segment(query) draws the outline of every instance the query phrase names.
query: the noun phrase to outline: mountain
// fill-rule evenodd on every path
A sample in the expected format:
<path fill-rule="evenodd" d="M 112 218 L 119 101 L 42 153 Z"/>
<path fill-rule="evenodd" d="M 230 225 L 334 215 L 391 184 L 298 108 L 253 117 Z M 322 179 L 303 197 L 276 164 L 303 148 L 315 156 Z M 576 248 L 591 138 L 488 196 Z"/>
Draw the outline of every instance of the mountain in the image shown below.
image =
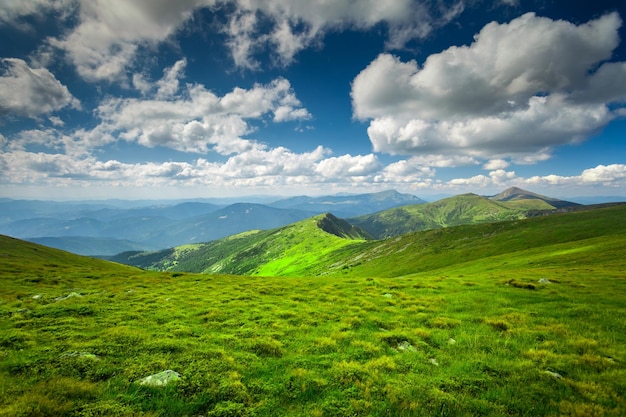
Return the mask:
<path fill-rule="evenodd" d="M 207 242 L 250 230 L 270 229 L 282 226 L 310 217 L 316 213 L 293 209 L 282 209 L 260 204 L 246 203 L 236 203 L 205 215 L 188 218 L 172 223 L 166 227 L 155 230 L 155 234 L 150 243 L 157 244 L 162 248 L 191 243 Z"/>
<path fill-rule="evenodd" d="M 624 329 L 626 282 L 626 204 L 513 221 L 468 225 L 418 232 L 380 241 L 341 239 L 324 228 L 345 235 L 358 231 L 326 215 L 271 231 L 241 234 L 227 242 L 265 233 L 265 246 L 223 264 L 224 269 L 275 252 L 255 267 L 257 276 L 144 271 L 0 236 L 0 406 L 2 416 L 288 416 L 297 415 L 490 416 L 625 415 L 626 335 Z M 145 386 L 164 374 L 181 378 L 169 386 Z M 177 248 L 181 253 L 200 245 Z M 300 241 L 301 245 L 292 253 L 287 252 Z"/>
<path fill-rule="evenodd" d="M 520 219 L 533 215 L 570 207 L 578 207 L 578 204 L 539 195 L 513 187 L 508 189 L 501 193 L 491 197 L 480 196 L 470 193 L 442 199 L 434 202 L 417 205 L 400 207 L 376 213 L 347 219 L 349 222 L 362 228 L 378 239 L 396 236 L 411 232 L 468 224 Z"/>
<path fill-rule="evenodd" d="M 522 208 L 531 208 L 535 202 L 539 204 L 537 208 L 542 209 L 544 206 L 547 209 L 558 209 L 580 205 L 577 203 L 571 202 L 545 196 L 528 191 L 515 187 L 511 187 L 496 195 L 489 197 L 491 199 L 495 201 L 510 202 L 516 203 Z M 547 208 L 542 202 L 547 204 Z"/>
<path fill-rule="evenodd" d="M 596 245 L 605 245 L 614 251 L 626 241 L 626 222 L 622 221 L 626 213 L 626 204 L 522 219 L 457 226 L 404 234 L 392 239 L 372 240 L 359 228 L 352 226 L 330 214 L 321 215 L 274 230 L 249 232 L 203 244 L 182 246 L 158 252 L 141 253 L 131 252 L 112 257 L 111 260 L 147 269 L 193 272 L 272 276 L 365 276 L 369 275 L 391 277 L 434 270 L 478 258 L 486 258 L 512 253 L 531 251 L 534 257 L 549 256 L 541 248 L 564 244 L 587 247 L 584 251 L 595 249 Z M 562 248 L 553 250 L 561 256 L 570 253 Z M 478 196 L 465 195 L 465 199 L 484 199 Z M 581 262 L 585 254 L 580 252 Z M 578 249 L 571 252 L 576 255 Z"/>
<path fill-rule="evenodd" d="M 69 236 L 65 237 L 38 237 L 25 240 L 42 245 L 63 250 L 77 254 L 91 256 L 111 256 L 125 251 L 150 250 L 158 249 L 158 248 L 127 240 L 108 238 L 102 238 L 78 236 Z"/>
<path fill-rule="evenodd" d="M 511 204 L 492 200 L 475 194 L 464 194 L 424 204 L 400 207 L 368 215 L 347 219 L 350 223 L 362 228 L 378 239 L 402 235 L 406 233 L 466 224 L 519 219 L 525 217 L 522 210 Z"/>
<path fill-rule="evenodd" d="M 12 219 L 16 219 L 19 208 L 23 208 L 22 218 L 0 224 L 0 233 L 29 240 L 45 239 L 45 243 L 57 248 L 74 251 L 79 254 L 95 256 L 111 255 L 116 245 L 120 245 L 120 249 L 117 253 L 130 249 L 129 242 L 138 250 L 152 250 L 156 248 L 165 248 L 188 243 L 210 241 L 251 229 L 271 229 L 304 219 L 317 213 L 293 209 L 282 209 L 259 204 L 239 203 L 224 207 L 206 203 L 187 202 L 174 205 L 121 208 L 70 204 L 71 212 L 62 214 L 59 208 L 63 203 L 43 204 L 43 208 L 38 209 L 29 202 L 17 201 L 15 208 L 10 210 Z M 29 209 L 32 214 L 36 213 L 44 217 L 27 218 Z M 103 249 L 103 253 L 94 253 L 99 248 Z M 13 207 L 7 202 L 7 207 Z"/>
<path fill-rule="evenodd" d="M 242 275 L 289 275 L 291 270 L 318 263 L 328 253 L 342 247 L 365 241 L 370 238 L 366 232 L 327 212 L 281 228 L 264 231 L 250 231 L 211 242 L 193 245 L 185 245 L 162 251 L 145 253 L 129 252 L 108 258 L 113 261 L 148 269 L 195 272 L 237 274 Z"/>
<path fill-rule="evenodd" d="M 400 206 L 426 203 L 425 201 L 414 195 L 406 194 L 401 194 L 394 190 L 390 190 L 381 192 L 355 195 L 339 195 L 316 197 L 301 196 L 283 199 L 270 204 L 274 207 L 296 209 L 310 211 L 319 214 L 327 212 L 331 212 L 337 216 L 342 217 L 352 217 Z"/>

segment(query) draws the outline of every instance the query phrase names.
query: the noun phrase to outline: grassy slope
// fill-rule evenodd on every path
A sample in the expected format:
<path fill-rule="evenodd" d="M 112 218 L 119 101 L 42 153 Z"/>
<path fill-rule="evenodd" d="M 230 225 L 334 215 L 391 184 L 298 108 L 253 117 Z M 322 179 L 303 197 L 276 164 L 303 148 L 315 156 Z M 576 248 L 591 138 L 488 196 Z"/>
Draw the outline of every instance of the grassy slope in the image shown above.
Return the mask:
<path fill-rule="evenodd" d="M 420 234 L 384 243 L 400 252 L 384 261 L 363 251 L 372 261 L 354 266 L 346 277 L 288 278 L 219 276 L 138 271 L 11 240 L 1 240 L 0 350 L 0 416 L 70 415 L 171 416 L 194 415 L 221 416 L 337 416 L 354 415 L 435 416 L 512 415 L 620 416 L 626 414 L 626 334 L 624 209 L 607 209 L 591 215 L 581 213 L 516 222 L 511 232 L 503 225 L 486 225 L 440 230 L 421 241 L 430 245 L 426 266 L 415 260 L 423 255 L 404 245 L 417 240 Z M 165 369 L 177 370 L 183 378 L 175 385 L 159 388 L 140 387 L 132 381 Z M 83 296 L 54 301 L 72 290 Z M 92 353 L 97 357 L 79 356 L 76 352 Z M 545 276 L 551 284 L 536 282 Z"/>
<path fill-rule="evenodd" d="M 351 223 L 361 227 L 377 238 L 384 238 L 412 232 L 468 224 L 520 219 L 525 217 L 525 210 L 547 210 L 555 208 L 544 201 L 537 199 L 516 200 L 508 202 L 493 200 L 473 194 L 465 194 L 440 200 L 435 202 L 392 209 L 373 214 L 350 219 Z"/>
<path fill-rule="evenodd" d="M 492 256 L 520 253 L 528 249 L 535 249 L 548 253 L 554 244 L 557 251 L 559 244 L 576 244 L 585 240 L 599 238 L 618 244 L 626 239 L 626 204 L 615 207 L 553 215 L 514 221 L 461 226 L 414 233 L 387 239 L 383 241 L 367 242 L 360 247 L 350 247 L 334 252 L 321 263 L 309 269 L 300 271 L 300 275 L 320 275 L 379 276 L 394 277 L 422 271 L 429 271 L 476 259 L 486 259 Z"/>
<path fill-rule="evenodd" d="M 123 260 L 148 269 L 178 271 L 234 274 L 243 275 L 291 275 L 303 269 L 309 268 L 322 261 L 325 256 L 340 248 L 357 244 L 368 238 L 366 234 L 344 221 L 328 214 L 316 216 L 294 224 L 273 230 L 248 232 L 205 244 L 189 245 L 155 253 L 135 254 L 132 258 Z"/>

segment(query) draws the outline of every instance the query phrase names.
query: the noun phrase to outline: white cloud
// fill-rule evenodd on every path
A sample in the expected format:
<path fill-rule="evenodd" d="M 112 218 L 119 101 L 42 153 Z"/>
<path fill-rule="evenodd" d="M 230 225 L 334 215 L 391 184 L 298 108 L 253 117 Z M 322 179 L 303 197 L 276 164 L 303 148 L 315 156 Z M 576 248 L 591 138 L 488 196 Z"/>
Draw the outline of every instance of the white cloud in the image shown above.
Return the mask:
<path fill-rule="evenodd" d="M 179 89 L 179 78 L 181 78 L 187 63 L 186 59 L 182 59 L 178 61 L 171 67 L 165 69 L 163 78 L 157 82 L 158 89 L 155 96 L 159 99 L 166 99 L 174 97 L 177 93 Z"/>
<path fill-rule="evenodd" d="M 389 28 L 388 44 L 392 47 L 402 47 L 410 39 L 426 36 L 439 19 L 420 2 L 409 0 L 400 0 L 392 2 L 382 2 L 374 0 L 367 0 L 356 2 L 349 0 L 338 0 L 331 2 L 323 0 L 300 1 L 288 0 L 234 0 L 238 11 L 231 15 L 225 31 L 230 37 L 229 43 L 235 63 L 242 67 L 257 68 L 259 63 L 254 60 L 254 53 L 269 47 L 277 63 L 283 65 L 290 64 L 298 52 L 314 44 L 319 43 L 328 31 L 350 28 L 359 29 L 368 29 L 379 23 L 386 23 Z M 436 12 L 447 16 L 450 10 L 458 9 L 457 4 Z M 269 21 L 269 30 L 265 30 Z M 264 19 L 256 19 L 260 15 Z"/>
<path fill-rule="evenodd" d="M 483 165 L 483 169 L 488 170 L 492 170 L 505 169 L 505 168 L 509 167 L 510 163 L 507 161 L 503 159 L 492 159 Z"/>
<path fill-rule="evenodd" d="M 132 79 L 132 86 L 144 95 L 148 94 L 152 89 L 153 87 L 151 83 L 141 74 L 139 73 L 134 73 Z"/>
<path fill-rule="evenodd" d="M 352 156 L 348 154 L 337 157 L 333 157 L 320 161 L 315 171 L 325 177 L 336 178 L 344 177 L 365 176 L 373 174 L 380 170 L 382 165 L 374 154 Z"/>
<path fill-rule="evenodd" d="M 79 108 L 80 104 L 78 100 L 74 98 L 67 88 L 58 81 L 54 75 L 44 68 L 30 68 L 25 61 L 15 58 L 0 58 L 0 116 L 12 116 L 33 117 L 58 110 L 68 106 Z"/>
<path fill-rule="evenodd" d="M 548 155 L 551 147 L 584 140 L 610 122 L 621 110 L 611 110 L 608 103 L 623 103 L 626 98 L 626 63 L 605 63 L 619 43 L 618 30 L 622 22 L 617 13 L 612 13 L 578 26 L 564 21 L 555 21 L 528 13 L 506 24 L 490 23 L 483 28 L 470 46 L 451 47 L 440 53 L 429 56 L 421 69 L 415 61 L 403 62 L 390 54 L 382 54 L 354 79 L 351 93 L 355 117 L 364 120 L 371 119 L 368 133 L 375 151 L 393 154 L 462 154 L 489 159 L 500 159 L 513 156 L 530 161 L 533 153 L 540 152 L 539 160 Z"/>
<path fill-rule="evenodd" d="M 65 35 L 49 39 L 49 46 L 61 49 L 76 67 L 79 74 L 86 80 L 95 81 L 103 80 L 114 81 L 124 80 L 140 47 L 157 45 L 174 35 L 201 9 L 212 13 L 217 11 L 226 15 L 222 28 L 235 65 L 240 68 L 256 69 L 259 65 L 255 58 L 256 53 L 268 51 L 278 65 L 289 65 L 300 51 L 313 45 L 320 45 L 326 32 L 349 29 L 366 30 L 383 23 L 388 31 L 387 47 L 391 49 L 403 48 L 409 40 L 426 37 L 434 28 L 445 25 L 462 12 L 464 2 L 460 0 L 449 5 L 442 2 L 432 5 L 416 0 L 396 0 L 392 2 L 383 2 L 376 0 L 336 0 L 332 2 L 325 0 L 302 1 L 298 0 L 139 0 L 132 1 L 120 0 L 97 1 L 87 0 L 19 1 L 11 0 L 0 8 L 0 21 L 14 22 L 16 18 L 31 15 L 41 15 L 53 9 L 64 23 L 77 23 Z"/>
<path fill-rule="evenodd" d="M 67 36 L 50 40 L 51 44 L 65 51 L 83 78 L 94 81 L 101 80 L 115 81 L 122 77 L 134 58 L 139 46 L 146 45 L 155 45 L 163 41 L 176 32 L 192 15 L 198 7 L 215 5 L 215 0 L 181 0 L 177 1 L 161 0 L 139 0 L 135 1 L 117 0 L 100 1 L 80 0 L 77 17 L 78 23 Z"/>
<path fill-rule="evenodd" d="M 622 164 L 613 164 L 611 165 L 598 165 L 597 167 L 584 170 L 580 177 L 584 183 L 593 183 L 607 185 L 618 184 L 623 186 L 626 182 L 626 165 Z"/>
<path fill-rule="evenodd" d="M 159 88 L 153 99 L 113 98 L 104 101 L 97 109 L 97 114 L 103 122 L 96 128 L 102 135 L 103 143 L 109 143 L 112 136 L 116 136 L 123 140 L 136 142 L 147 147 L 162 146 L 185 152 L 207 153 L 211 151 L 226 155 L 247 151 L 257 146 L 255 142 L 242 137 L 253 132 L 247 120 L 264 118 L 270 116 L 274 122 L 310 119 L 310 115 L 295 95 L 288 80 L 281 78 L 275 80 L 266 85 L 257 84 L 251 89 L 236 88 L 221 97 L 197 84 L 184 86 L 184 91 L 180 92 L 177 79 L 184 67 L 184 61 L 178 61 L 174 66 L 166 71 L 163 79 L 156 83 Z"/>
<path fill-rule="evenodd" d="M 72 6 L 73 0 L 30 0 L 26 1 L 20 0 L 4 0 L 0 6 L 0 23 L 10 24 L 25 29 L 29 29 L 29 26 L 20 21 L 21 17 L 32 15 L 41 15 L 52 10 L 59 11 Z"/>
<path fill-rule="evenodd" d="M 64 124 L 63 120 L 56 116 L 49 116 L 48 119 L 54 127 L 63 127 L 65 123 Z"/>

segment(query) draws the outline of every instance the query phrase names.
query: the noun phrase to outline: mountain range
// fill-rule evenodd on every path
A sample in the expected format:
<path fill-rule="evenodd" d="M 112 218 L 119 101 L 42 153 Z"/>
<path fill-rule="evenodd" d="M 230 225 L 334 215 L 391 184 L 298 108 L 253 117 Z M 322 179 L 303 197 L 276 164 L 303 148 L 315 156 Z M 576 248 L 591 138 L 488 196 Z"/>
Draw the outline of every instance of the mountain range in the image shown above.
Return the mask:
<path fill-rule="evenodd" d="M 391 238 L 376 240 L 361 228 L 327 213 L 276 229 L 264 231 L 252 231 L 205 243 L 186 245 L 155 252 L 127 252 L 114 256 L 109 260 L 150 270 L 220 274 L 275 276 L 365 275 L 370 274 L 389 277 L 438 268 L 461 262 L 464 257 L 489 256 L 507 252 L 558 244 L 565 241 L 589 239 L 623 233 L 626 226 L 621 220 L 626 213 L 626 204 L 615 205 L 610 204 L 572 212 L 556 212 L 550 215 L 504 221 L 483 222 L 407 233 Z"/>
<path fill-rule="evenodd" d="M 411 232 L 468 224 L 520 219 L 541 213 L 548 213 L 559 209 L 576 207 L 581 206 L 579 204 L 537 194 L 514 187 L 493 196 L 481 196 L 474 194 L 464 194 L 446 198 L 430 203 L 393 208 L 388 210 L 348 219 L 349 222 L 362 228 L 377 239 L 381 239 L 400 235 Z"/>
<path fill-rule="evenodd" d="M 191 201 L 125 202 L 121 201 L 67 202 L 17 200 L 0 199 L 0 233 L 84 255 L 97 256 L 109 256 L 128 250 L 155 250 L 186 244 L 210 241 L 245 231 L 259 229 L 267 230 L 289 224 L 328 211 L 330 207 L 341 215 L 349 217 L 408 204 L 424 203 L 417 196 L 392 191 L 378 193 L 316 197 L 293 197 L 263 204 L 255 203 L 231 203 L 232 199 L 204 201 Z"/>
<path fill-rule="evenodd" d="M 373 214 L 345 220 L 328 213 L 275 229 L 262 231 L 250 231 L 210 242 L 176 247 L 161 251 L 151 252 L 128 251 L 109 258 L 114 261 L 152 270 L 234 274 L 245 275 L 272 275 L 311 274 L 313 266 L 325 265 L 325 270 L 332 270 L 335 264 L 322 261 L 332 258 L 331 254 L 354 250 L 358 259 L 366 248 L 393 237 L 462 225 L 472 225 L 525 219 L 529 217 L 537 217 L 538 213 L 554 214 L 564 210 L 582 210 L 587 207 L 578 204 L 539 195 L 515 188 L 493 196 L 484 197 L 473 194 L 464 194 L 434 202 L 389 209 Z"/>

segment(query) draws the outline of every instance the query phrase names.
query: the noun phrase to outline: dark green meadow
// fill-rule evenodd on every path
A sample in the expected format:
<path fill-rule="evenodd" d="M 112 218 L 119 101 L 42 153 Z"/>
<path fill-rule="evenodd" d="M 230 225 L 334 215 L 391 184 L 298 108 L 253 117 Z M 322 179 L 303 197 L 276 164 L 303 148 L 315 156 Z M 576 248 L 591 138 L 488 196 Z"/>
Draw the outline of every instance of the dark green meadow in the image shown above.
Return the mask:
<path fill-rule="evenodd" d="M 626 272 L 624 207 L 589 214 L 573 214 L 514 222 L 445 229 L 433 234 L 415 234 L 383 241 L 346 245 L 327 255 L 327 270 L 296 277 L 214 275 L 177 272 L 153 272 L 81 257 L 8 238 L 0 237 L 0 416 L 566 416 L 626 416 Z M 181 379 L 163 387 L 142 386 L 136 382 L 146 376 L 169 369 L 180 373 Z"/>

